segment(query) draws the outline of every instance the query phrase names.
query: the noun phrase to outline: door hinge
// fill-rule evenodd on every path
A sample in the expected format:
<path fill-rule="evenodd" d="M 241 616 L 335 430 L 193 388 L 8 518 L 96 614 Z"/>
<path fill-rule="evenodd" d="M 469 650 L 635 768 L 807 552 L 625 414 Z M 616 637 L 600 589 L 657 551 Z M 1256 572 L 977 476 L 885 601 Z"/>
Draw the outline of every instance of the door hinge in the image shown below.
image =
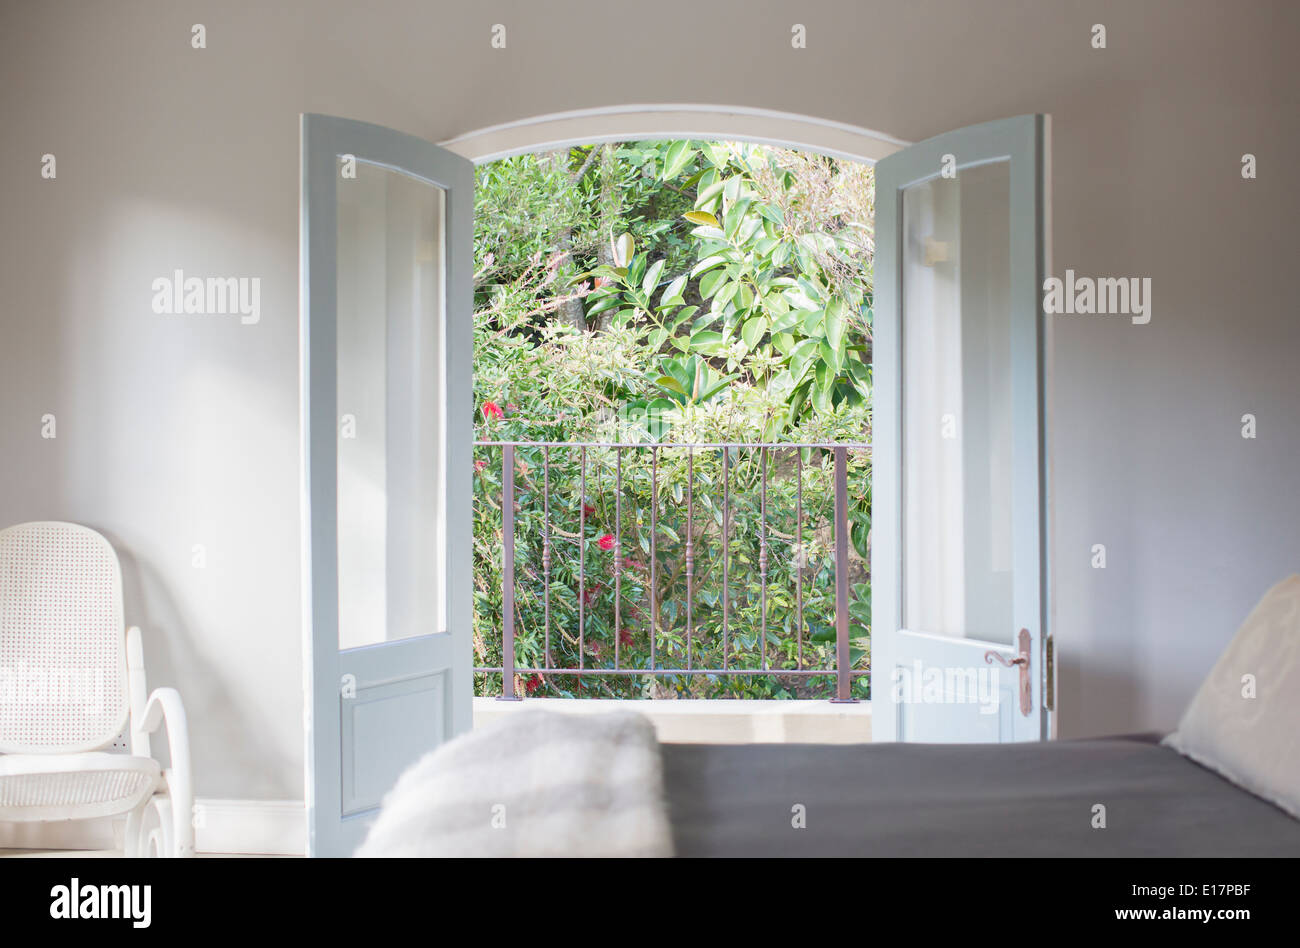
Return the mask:
<path fill-rule="evenodd" d="M 1053 711 L 1055 702 L 1054 638 L 1050 634 L 1045 641 L 1045 672 L 1044 705 L 1047 710 Z"/>

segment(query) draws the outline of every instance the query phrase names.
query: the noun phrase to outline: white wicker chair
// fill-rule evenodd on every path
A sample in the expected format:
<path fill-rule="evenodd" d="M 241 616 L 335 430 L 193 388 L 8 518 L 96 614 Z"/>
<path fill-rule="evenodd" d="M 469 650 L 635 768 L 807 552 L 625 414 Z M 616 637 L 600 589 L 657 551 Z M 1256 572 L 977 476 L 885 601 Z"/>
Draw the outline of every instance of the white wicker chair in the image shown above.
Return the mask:
<path fill-rule="evenodd" d="M 169 687 L 147 692 L 140 632 L 136 626 L 124 631 L 120 564 L 109 542 L 95 531 L 69 522 L 33 522 L 0 529 L 0 821 L 48 821 L 95 818 L 127 814 L 125 855 L 192 856 L 194 852 L 193 801 L 186 719 L 179 694 Z M 149 735 L 166 722 L 171 766 L 164 770 L 152 754 Z M 129 754 L 106 751 L 129 723 Z"/>

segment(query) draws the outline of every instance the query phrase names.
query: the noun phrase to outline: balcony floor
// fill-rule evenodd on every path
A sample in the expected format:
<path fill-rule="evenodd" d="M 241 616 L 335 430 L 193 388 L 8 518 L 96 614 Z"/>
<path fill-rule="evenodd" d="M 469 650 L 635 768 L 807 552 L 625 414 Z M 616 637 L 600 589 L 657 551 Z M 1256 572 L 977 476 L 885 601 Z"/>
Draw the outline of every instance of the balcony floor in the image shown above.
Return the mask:
<path fill-rule="evenodd" d="M 487 696 L 474 698 L 474 727 L 480 727 L 525 708 L 553 710 L 568 713 L 594 713 L 618 709 L 639 711 L 652 720 L 661 741 L 675 743 L 807 743 L 832 744 L 870 743 L 871 739 L 871 708 L 868 700 L 852 704 L 835 704 L 825 700 L 642 700 L 533 698 L 506 702 Z"/>

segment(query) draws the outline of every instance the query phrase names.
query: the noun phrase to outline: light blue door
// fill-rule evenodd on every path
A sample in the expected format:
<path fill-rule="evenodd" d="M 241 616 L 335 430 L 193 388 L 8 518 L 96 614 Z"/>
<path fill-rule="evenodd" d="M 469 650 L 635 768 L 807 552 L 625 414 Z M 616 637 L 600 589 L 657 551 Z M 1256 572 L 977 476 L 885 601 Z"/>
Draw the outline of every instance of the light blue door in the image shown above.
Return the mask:
<path fill-rule="evenodd" d="M 873 448 L 872 657 L 873 733 L 876 739 L 933 742 L 995 742 L 1035 740 L 1051 736 L 1047 560 L 1043 283 L 1047 270 L 1048 118 L 1029 114 L 940 135 L 884 158 L 876 166 L 876 219 Z"/>
<path fill-rule="evenodd" d="M 302 116 L 301 287 L 304 513 L 304 603 L 307 646 L 307 798 L 311 855 L 349 856 L 360 842 L 384 795 L 408 764 L 471 724 L 470 506 L 473 168 L 468 161 L 422 140 L 366 123 L 316 115 Z"/>

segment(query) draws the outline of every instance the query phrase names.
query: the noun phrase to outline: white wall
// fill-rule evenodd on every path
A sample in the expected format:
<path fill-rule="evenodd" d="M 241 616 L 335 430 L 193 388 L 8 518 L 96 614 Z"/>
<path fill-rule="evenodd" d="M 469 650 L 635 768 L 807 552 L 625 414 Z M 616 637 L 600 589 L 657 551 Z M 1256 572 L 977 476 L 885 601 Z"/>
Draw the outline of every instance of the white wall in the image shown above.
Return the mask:
<path fill-rule="evenodd" d="M 143 625 L 154 683 L 178 685 L 189 705 L 200 796 L 276 798 L 301 794 L 301 670 L 299 630 L 297 292 L 298 113 L 312 111 L 356 117 L 439 140 L 490 124 L 567 109 L 647 101 L 721 103 L 808 113 L 916 140 L 969 123 L 1038 110 L 1054 114 L 1055 272 L 1153 277 L 1154 319 L 1142 328 L 1115 317 L 1059 317 L 1055 327 L 1057 597 L 1062 729 L 1066 736 L 1169 726 L 1250 605 L 1268 584 L 1300 567 L 1300 512 L 1294 468 L 1300 449 L 1300 330 L 1291 278 L 1295 253 L 1297 105 L 1291 55 L 1300 17 L 1293 2 L 1172 0 L 1124 3 L 669 0 L 642 6 L 596 0 L 531 2 L 57 2 L 0 8 L 0 288 L 0 523 L 57 516 L 100 528 L 125 555 L 128 619 Z M 192 275 L 261 276 L 262 321 L 154 315 L 149 283 L 179 267 Z M 1258 414 L 1259 439 L 1244 442 L 1237 433 L 1243 412 Z M 1241 153 L 1259 155 L 1260 180 L 1238 177 Z M 1107 544 L 1109 568 L 1089 568 L 1091 544 Z M 508 49 L 489 48 L 491 24 L 507 24 Z M 1090 25 L 1107 25 L 1109 49 L 1090 48 Z M 40 416 L 57 414 L 58 439 L 40 439 Z M 807 25 L 808 49 L 790 49 L 793 22 Z M 207 26 L 207 50 L 190 49 L 190 25 Z M 57 180 L 39 178 L 42 154 L 57 155 Z M 207 569 L 191 567 L 193 544 L 206 545 Z"/>

